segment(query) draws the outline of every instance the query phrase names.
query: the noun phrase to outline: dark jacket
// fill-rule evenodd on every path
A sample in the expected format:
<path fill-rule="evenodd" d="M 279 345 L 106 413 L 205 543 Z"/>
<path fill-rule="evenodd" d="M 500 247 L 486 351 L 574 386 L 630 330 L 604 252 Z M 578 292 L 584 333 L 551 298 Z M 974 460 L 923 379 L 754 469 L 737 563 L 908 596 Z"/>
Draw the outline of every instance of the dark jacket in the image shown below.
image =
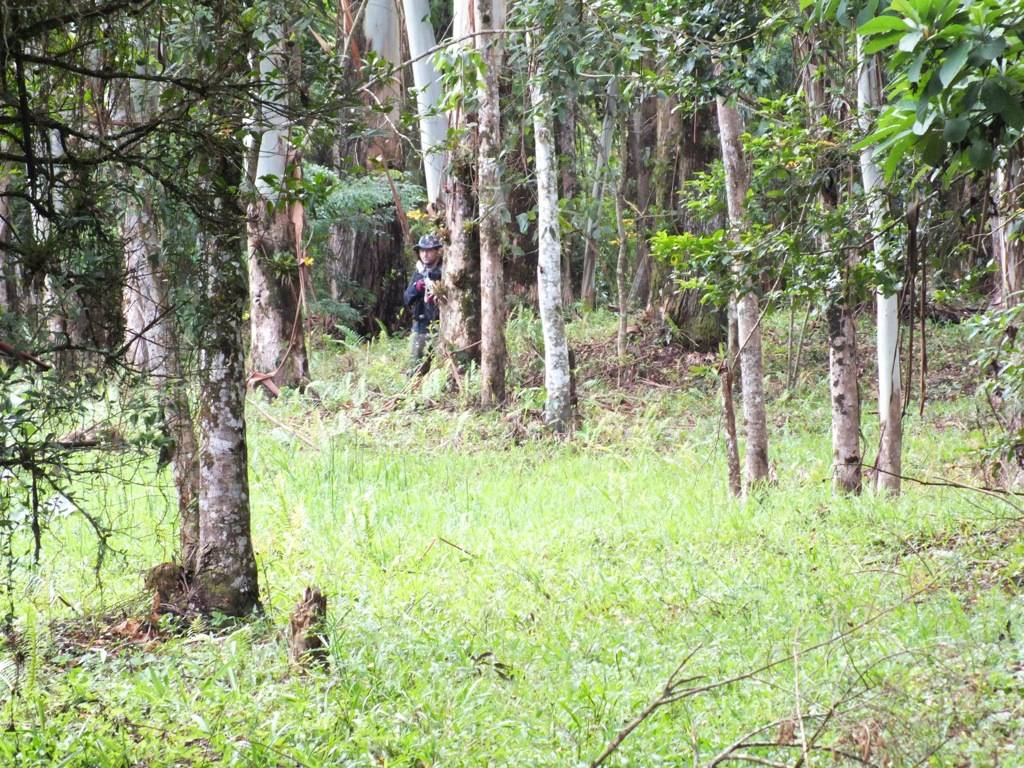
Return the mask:
<path fill-rule="evenodd" d="M 439 311 L 436 303 L 426 301 L 426 290 L 417 290 L 418 281 L 429 279 L 433 281 L 441 280 L 441 267 L 426 268 L 419 264 L 420 269 L 414 272 L 411 280 L 404 294 L 404 305 L 409 308 L 413 318 L 413 332 L 418 333 L 427 333 L 431 323 L 437 321 L 439 317 Z"/>

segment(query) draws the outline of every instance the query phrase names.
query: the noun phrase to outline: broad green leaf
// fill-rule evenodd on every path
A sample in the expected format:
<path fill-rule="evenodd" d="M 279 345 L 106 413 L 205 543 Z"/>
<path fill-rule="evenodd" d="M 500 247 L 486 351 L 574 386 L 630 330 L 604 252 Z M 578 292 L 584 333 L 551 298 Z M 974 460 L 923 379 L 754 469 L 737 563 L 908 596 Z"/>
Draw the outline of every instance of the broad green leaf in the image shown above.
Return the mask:
<path fill-rule="evenodd" d="M 964 41 L 948 52 L 939 72 L 939 77 L 944 87 L 948 87 L 961 71 L 973 47 L 972 41 Z"/>
<path fill-rule="evenodd" d="M 1005 122 L 1013 128 L 1019 130 L 1024 128 L 1024 109 L 1018 100 L 1011 98 L 1007 103 L 1001 114 Z"/>
<path fill-rule="evenodd" d="M 907 72 L 907 78 L 910 83 L 917 83 L 920 79 L 922 66 L 927 56 L 928 50 L 924 50 L 919 52 L 914 61 L 908 69 Z"/>
<path fill-rule="evenodd" d="M 972 56 L 983 61 L 990 61 L 998 57 L 1006 50 L 1007 42 L 1005 38 L 991 38 L 976 47 L 972 53 Z"/>
<path fill-rule="evenodd" d="M 941 165 L 945 157 L 946 143 L 938 132 L 932 131 L 925 137 L 921 146 L 921 155 L 924 162 L 931 166 L 936 167 Z"/>
<path fill-rule="evenodd" d="M 968 159 L 972 167 L 977 170 L 986 170 L 991 167 L 993 159 L 993 149 L 987 140 L 980 138 L 976 138 L 972 143 L 967 152 Z"/>
<path fill-rule="evenodd" d="M 981 99 L 987 109 L 995 113 L 1000 114 L 1006 109 L 1011 98 L 1003 86 L 993 80 L 989 80 L 984 83 L 981 89 Z"/>
<path fill-rule="evenodd" d="M 946 141 L 952 144 L 960 143 L 966 137 L 970 124 L 967 116 L 957 116 L 946 121 L 943 132 L 943 136 Z"/>
<path fill-rule="evenodd" d="M 903 33 L 896 33 L 888 35 L 874 38 L 865 43 L 863 51 L 865 55 L 870 55 L 892 46 L 899 42 L 904 37 Z"/>
<path fill-rule="evenodd" d="M 912 30 L 901 37 L 898 47 L 900 51 L 908 52 L 912 52 L 923 37 L 923 32 L 919 30 Z"/>
<path fill-rule="evenodd" d="M 905 20 L 898 17 L 888 15 L 884 15 L 873 18 L 863 25 L 857 30 L 857 34 L 863 36 L 875 35 L 884 32 L 888 32 L 897 31 L 906 33 L 909 28 Z"/>

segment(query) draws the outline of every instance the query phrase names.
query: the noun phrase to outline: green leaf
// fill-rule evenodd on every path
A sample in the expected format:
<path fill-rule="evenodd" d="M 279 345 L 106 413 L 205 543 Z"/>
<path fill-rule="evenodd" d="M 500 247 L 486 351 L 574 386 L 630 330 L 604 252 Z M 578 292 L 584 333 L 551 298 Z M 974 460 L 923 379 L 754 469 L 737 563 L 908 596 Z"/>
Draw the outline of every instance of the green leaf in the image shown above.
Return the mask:
<path fill-rule="evenodd" d="M 1007 46 L 1007 42 L 1005 38 L 991 38 L 975 48 L 972 54 L 973 57 L 982 61 L 990 61 L 1001 55 L 1005 50 Z"/>
<path fill-rule="evenodd" d="M 864 55 L 870 55 L 890 47 L 899 42 L 903 38 L 903 33 L 894 33 L 881 37 L 876 37 L 867 42 L 864 46 Z"/>
<path fill-rule="evenodd" d="M 961 142 L 966 137 L 970 124 L 968 118 L 964 116 L 959 116 L 946 121 L 943 132 L 943 137 L 948 143 L 955 144 Z"/>
<path fill-rule="evenodd" d="M 938 132 L 933 131 L 928 134 L 921 147 L 921 153 L 923 161 L 931 166 L 936 167 L 941 165 L 945 157 L 946 143 Z"/>
<path fill-rule="evenodd" d="M 858 28 L 857 34 L 863 36 L 875 35 L 884 32 L 888 32 L 897 31 L 906 33 L 909 27 L 904 19 L 894 16 L 884 15 L 873 18 Z"/>
<path fill-rule="evenodd" d="M 1001 113 L 1001 115 L 1006 123 L 1011 127 L 1018 130 L 1024 129 L 1024 110 L 1018 100 L 1010 99 Z"/>
<path fill-rule="evenodd" d="M 993 80 L 989 80 L 984 83 L 981 90 L 981 99 L 985 106 L 991 111 L 995 113 L 1000 114 L 1006 109 L 1011 100 L 1009 95 L 1003 86 Z"/>
<path fill-rule="evenodd" d="M 907 71 L 907 78 L 909 82 L 916 83 L 920 80 L 921 70 L 928 53 L 928 50 L 921 50 Z"/>
<path fill-rule="evenodd" d="M 913 30 L 908 32 L 900 39 L 898 47 L 900 51 L 908 52 L 912 52 L 923 37 L 923 32 L 919 30 Z"/>
<path fill-rule="evenodd" d="M 972 167 L 977 170 L 986 170 L 991 167 L 994 155 L 992 147 L 987 140 L 980 138 L 975 138 L 967 152 L 968 159 Z"/>
<path fill-rule="evenodd" d="M 954 48 L 947 54 L 939 72 L 939 77 L 944 87 L 948 87 L 961 71 L 972 49 L 973 45 L 972 41 L 964 41 Z"/>

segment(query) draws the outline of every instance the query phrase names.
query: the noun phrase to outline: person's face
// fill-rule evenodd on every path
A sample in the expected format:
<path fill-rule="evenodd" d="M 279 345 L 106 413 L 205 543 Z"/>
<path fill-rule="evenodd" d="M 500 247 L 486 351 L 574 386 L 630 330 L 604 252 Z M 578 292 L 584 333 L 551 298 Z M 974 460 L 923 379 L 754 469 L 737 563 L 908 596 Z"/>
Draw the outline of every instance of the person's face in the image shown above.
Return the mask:
<path fill-rule="evenodd" d="M 442 253 L 441 247 L 436 249 L 425 249 L 420 251 L 420 257 L 422 261 L 426 266 L 431 267 L 436 265 L 440 261 Z"/>

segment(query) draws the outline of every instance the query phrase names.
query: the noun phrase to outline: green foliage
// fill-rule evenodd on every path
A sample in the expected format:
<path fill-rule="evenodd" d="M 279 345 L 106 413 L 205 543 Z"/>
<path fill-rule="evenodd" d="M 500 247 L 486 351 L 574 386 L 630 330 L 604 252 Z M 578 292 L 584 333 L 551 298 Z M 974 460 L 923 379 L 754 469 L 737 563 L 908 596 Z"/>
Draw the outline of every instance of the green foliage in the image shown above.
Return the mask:
<path fill-rule="evenodd" d="M 984 171 L 992 168 L 1010 147 L 1020 140 L 1024 126 L 1024 4 L 1018 0 L 897 0 L 882 14 L 866 20 L 857 31 L 869 41 L 863 46 L 866 53 L 884 52 L 893 79 L 889 89 L 889 104 L 865 144 L 874 143 L 885 156 L 886 176 L 891 179 L 902 157 L 912 149 L 926 164 L 944 169 L 948 178 L 964 170 Z"/>

